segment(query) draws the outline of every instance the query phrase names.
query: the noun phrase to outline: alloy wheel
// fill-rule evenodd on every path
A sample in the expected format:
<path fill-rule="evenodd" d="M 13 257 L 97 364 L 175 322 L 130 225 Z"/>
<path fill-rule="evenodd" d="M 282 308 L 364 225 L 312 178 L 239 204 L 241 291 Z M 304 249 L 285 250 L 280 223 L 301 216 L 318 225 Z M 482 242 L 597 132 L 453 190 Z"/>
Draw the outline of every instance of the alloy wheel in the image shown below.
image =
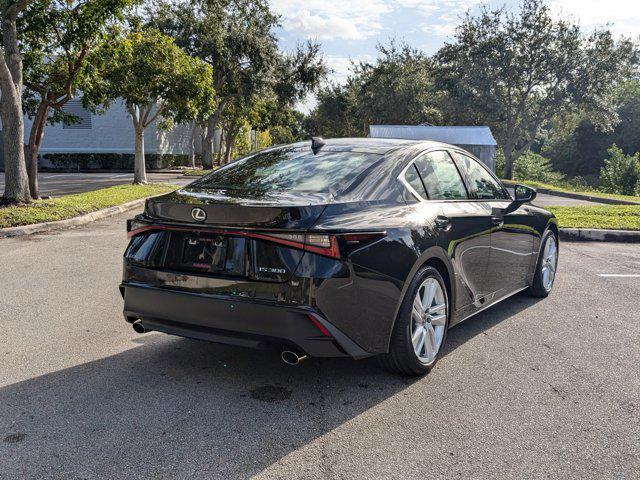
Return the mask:
<path fill-rule="evenodd" d="M 549 292 L 553 285 L 556 273 L 558 253 L 556 240 L 554 235 L 552 234 L 547 237 L 543 253 L 541 273 L 542 275 L 542 284 L 546 291 Z"/>
<path fill-rule="evenodd" d="M 432 363 L 436 358 L 442 344 L 445 332 L 448 306 L 445 294 L 439 282 L 434 277 L 429 277 L 422 282 L 415 296 L 412 309 L 411 336 L 414 352 L 421 362 L 428 364 Z"/>

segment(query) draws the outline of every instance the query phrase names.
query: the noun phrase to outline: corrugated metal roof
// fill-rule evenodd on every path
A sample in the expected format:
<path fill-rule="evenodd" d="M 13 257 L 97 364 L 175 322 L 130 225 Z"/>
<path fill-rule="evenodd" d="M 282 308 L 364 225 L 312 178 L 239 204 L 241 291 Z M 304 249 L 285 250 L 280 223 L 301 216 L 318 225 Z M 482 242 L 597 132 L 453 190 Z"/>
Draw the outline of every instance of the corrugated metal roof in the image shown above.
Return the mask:
<path fill-rule="evenodd" d="M 436 141 L 456 145 L 490 145 L 495 146 L 496 142 L 488 126 L 414 126 L 392 125 L 371 125 L 369 128 L 370 138 L 387 138 Z"/>

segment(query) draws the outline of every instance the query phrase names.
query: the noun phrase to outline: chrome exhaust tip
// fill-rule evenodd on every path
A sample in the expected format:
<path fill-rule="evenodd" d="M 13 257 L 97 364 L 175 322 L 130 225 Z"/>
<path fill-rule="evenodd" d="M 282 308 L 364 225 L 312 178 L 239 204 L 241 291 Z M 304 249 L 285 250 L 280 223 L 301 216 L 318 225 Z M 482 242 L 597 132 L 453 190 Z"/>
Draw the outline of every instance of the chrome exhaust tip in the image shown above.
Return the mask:
<path fill-rule="evenodd" d="M 298 364 L 308 358 L 308 355 L 300 355 L 293 351 L 287 350 L 283 350 L 281 354 L 281 359 L 285 364 L 294 366 Z"/>
<path fill-rule="evenodd" d="M 141 334 L 145 333 L 149 330 L 146 330 L 141 320 L 139 319 L 132 324 L 133 329 L 136 333 Z"/>

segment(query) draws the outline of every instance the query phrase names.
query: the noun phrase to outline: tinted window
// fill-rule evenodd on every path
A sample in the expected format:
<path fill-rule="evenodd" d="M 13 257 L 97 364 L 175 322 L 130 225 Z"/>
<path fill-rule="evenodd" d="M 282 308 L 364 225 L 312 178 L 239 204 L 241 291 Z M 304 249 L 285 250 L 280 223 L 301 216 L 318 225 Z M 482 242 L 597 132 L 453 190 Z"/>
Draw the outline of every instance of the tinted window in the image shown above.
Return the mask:
<path fill-rule="evenodd" d="M 481 164 L 472 158 L 465 155 L 454 152 L 459 160 L 468 179 L 478 198 L 485 199 L 504 199 L 509 197 L 501 186 L 488 172 Z"/>
<path fill-rule="evenodd" d="M 381 155 L 371 153 L 322 151 L 315 155 L 309 150 L 296 150 L 289 147 L 260 153 L 236 161 L 212 173 L 193 183 L 193 187 L 228 190 L 241 192 L 245 195 L 257 196 L 273 191 L 327 193 L 338 192 L 349 186 L 352 181 L 369 166 L 381 159 Z"/>
<path fill-rule="evenodd" d="M 423 198 L 427 198 L 423 183 L 414 164 L 412 164 L 405 173 L 405 179 L 410 186 Z"/>
<path fill-rule="evenodd" d="M 461 177 L 452 159 L 446 151 L 438 151 L 436 152 L 431 152 L 416 159 L 415 163 L 421 176 L 428 195 L 428 199 L 467 199 L 467 194 L 466 189 Z"/>

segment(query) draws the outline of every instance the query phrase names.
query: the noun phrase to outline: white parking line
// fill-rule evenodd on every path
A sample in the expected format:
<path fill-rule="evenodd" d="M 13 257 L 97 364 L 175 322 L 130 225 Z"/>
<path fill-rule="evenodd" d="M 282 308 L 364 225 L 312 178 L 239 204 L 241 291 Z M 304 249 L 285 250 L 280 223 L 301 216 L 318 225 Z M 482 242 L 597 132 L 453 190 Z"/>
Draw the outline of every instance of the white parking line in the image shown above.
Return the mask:
<path fill-rule="evenodd" d="M 640 274 L 597 274 L 598 276 L 603 277 L 614 277 L 633 278 L 640 278 Z"/>

